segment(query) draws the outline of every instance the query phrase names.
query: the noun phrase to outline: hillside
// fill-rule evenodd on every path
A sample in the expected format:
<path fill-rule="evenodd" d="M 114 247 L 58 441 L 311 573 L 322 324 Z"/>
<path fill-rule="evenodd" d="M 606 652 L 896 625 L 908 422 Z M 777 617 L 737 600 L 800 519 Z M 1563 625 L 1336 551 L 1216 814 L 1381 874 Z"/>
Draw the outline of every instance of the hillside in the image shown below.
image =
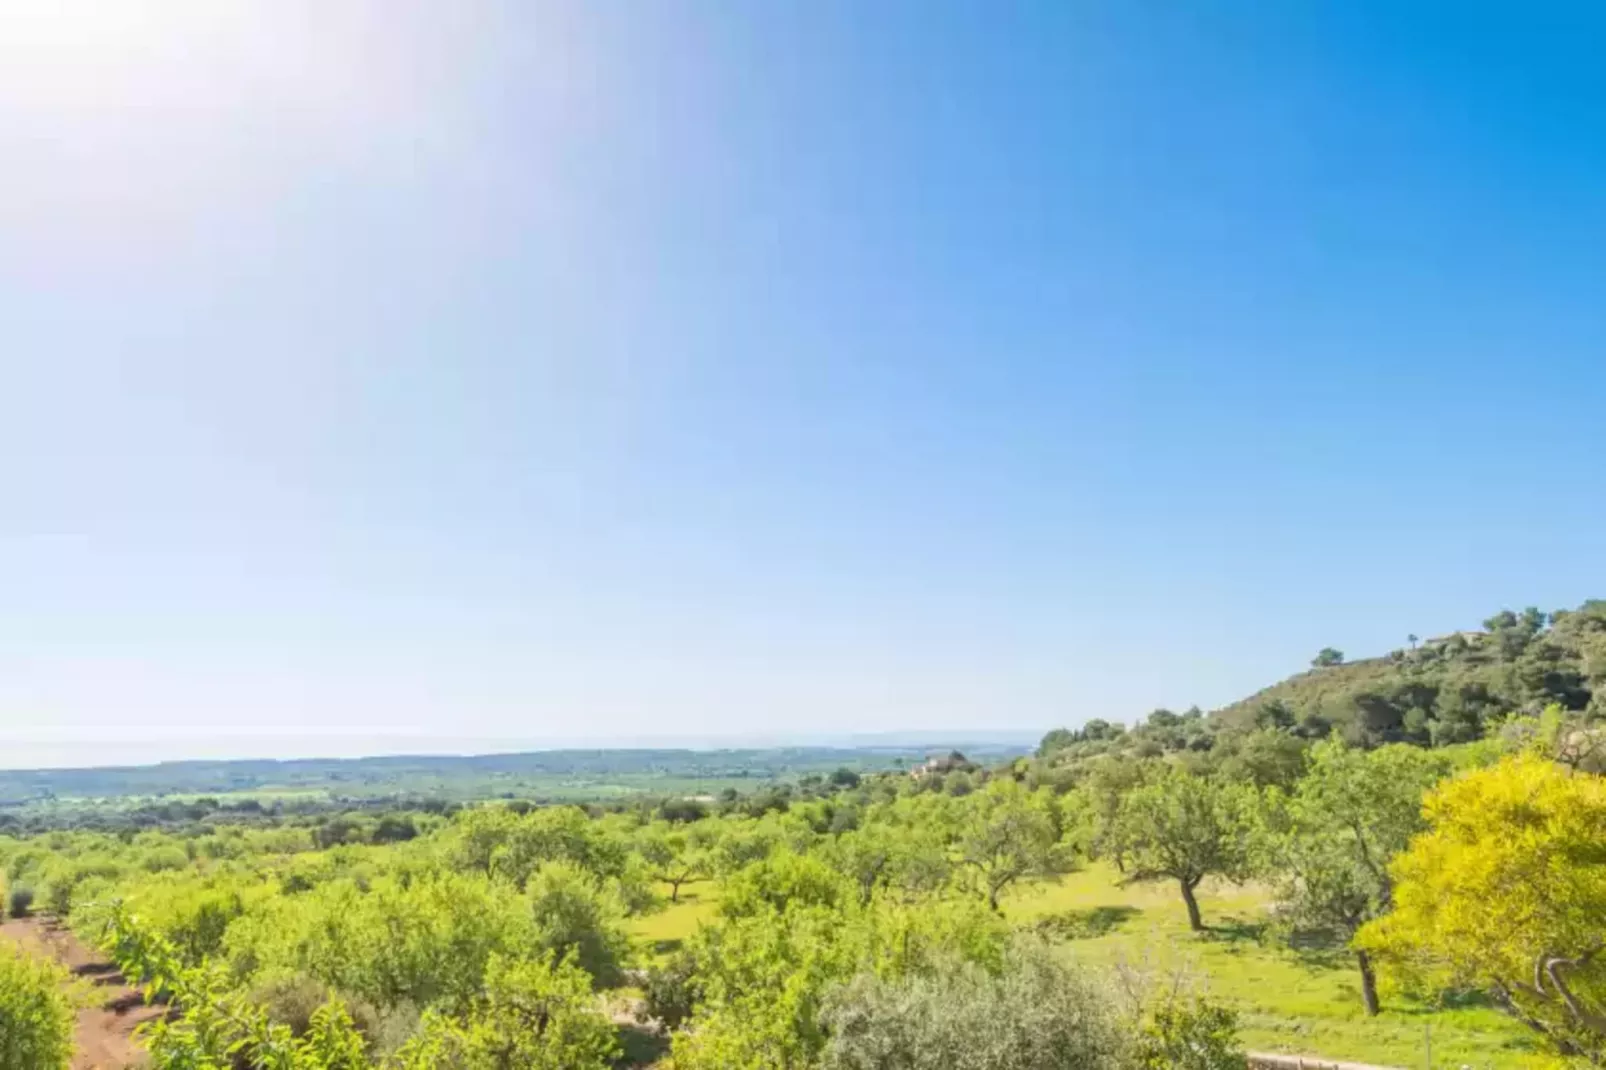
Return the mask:
<path fill-rule="evenodd" d="M 1416 641 L 1385 656 L 1313 667 L 1210 714 L 1225 729 L 1274 726 L 1289 727 L 1306 736 L 1325 735 L 1335 727 L 1353 742 L 1367 744 L 1396 741 L 1441 745 L 1480 738 L 1492 720 L 1511 712 L 1534 711 L 1552 704 L 1593 717 L 1606 715 L 1606 600 L 1591 600 L 1574 610 L 1546 614 L 1535 609 L 1498 612 L 1479 629 Z"/>

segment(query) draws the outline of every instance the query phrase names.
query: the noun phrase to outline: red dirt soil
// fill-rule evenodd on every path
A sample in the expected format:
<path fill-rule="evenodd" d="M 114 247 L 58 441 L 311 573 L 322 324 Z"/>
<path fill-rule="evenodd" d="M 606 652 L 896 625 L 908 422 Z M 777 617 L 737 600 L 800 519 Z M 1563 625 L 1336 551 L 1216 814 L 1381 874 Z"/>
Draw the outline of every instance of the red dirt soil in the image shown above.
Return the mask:
<path fill-rule="evenodd" d="M 88 1004 L 78 1011 L 71 1070 L 126 1070 L 144 1065 L 143 1048 L 133 1036 L 136 1026 L 161 1016 L 163 1008 L 146 1006 L 139 991 L 129 986 L 115 965 L 80 942 L 75 936 L 48 919 L 33 917 L 9 920 L 0 925 L 0 938 L 8 939 L 30 953 L 55 959 L 80 981 L 74 995 L 90 992 Z"/>

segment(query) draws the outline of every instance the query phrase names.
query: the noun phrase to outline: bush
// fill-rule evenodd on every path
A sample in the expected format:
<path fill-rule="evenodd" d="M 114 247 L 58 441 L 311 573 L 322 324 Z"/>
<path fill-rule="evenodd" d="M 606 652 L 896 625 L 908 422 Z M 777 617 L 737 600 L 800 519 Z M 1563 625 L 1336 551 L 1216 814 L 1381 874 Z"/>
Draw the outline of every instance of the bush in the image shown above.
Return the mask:
<path fill-rule="evenodd" d="M 265 1010 L 270 1020 L 288 1027 L 296 1037 L 304 1036 L 311 1027 L 314 1014 L 334 997 L 334 991 L 326 984 L 305 974 L 289 974 L 275 973 L 259 979 L 248 992 L 247 1000 Z M 357 1025 L 361 1026 L 361 1015 L 352 1015 Z"/>
<path fill-rule="evenodd" d="M 377 822 L 369 840 L 375 844 L 383 844 L 410 841 L 418 835 L 417 827 L 411 819 L 404 815 L 385 815 Z"/>
<path fill-rule="evenodd" d="M 977 1070 L 1116 1070 L 1128 1064 L 1131 1048 L 1129 1036 L 1096 983 L 1055 956 L 1044 943 L 1023 941 L 1011 947 L 1001 974 L 995 976 L 972 964 L 954 964 L 930 974 L 888 981 L 867 972 L 829 997 L 823 1020 L 830 1033 L 822 1062 L 826 1070 L 948 1070 L 954 1066 Z"/>
<path fill-rule="evenodd" d="M 695 954 L 688 950 L 680 950 L 663 966 L 655 966 L 647 971 L 644 987 L 644 1009 L 646 1018 L 660 1022 L 666 1030 L 679 1028 L 693 1013 L 702 996 L 701 987 L 698 980 L 698 966 Z"/>
<path fill-rule="evenodd" d="M 19 885 L 10 889 L 8 897 L 8 916 L 19 918 L 28 916 L 31 912 L 34 901 L 35 894 L 32 888 L 25 885 Z"/>
<path fill-rule="evenodd" d="M 613 987 L 620 983 L 629 953 L 629 940 L 620 925 L 622 909 L 614 897 L 598 886 L 595 880 L 577 865 L 565 862 L 554 862 L 542 866 L 531 879 L 529 891 L 537 928 L 539 945 L 562 959 L 569 959 L 591 976 L 597 988 Z"/>
<path fill-rule="evenodd" d="M 143 857 L 141 864 L 146 871 L 152 873 L 185 869 L 191 862 L 184 849 L 174 846 L 164 846 L 152 850 Z"/>
<path fill-rule="evenodd" d="M 259 978 L 247 993 L 248 1002 L 265 1010 L 270 1021 L 288 1027 L 296 1038 L 305 1037 L 314 1029 L 317 1013 L 332 1004 L 338 1004 L 345 1010 L 353 1026 L 376 1054 L 384 1055 L 396 1050 L 414 1031 L 419 1019 L 417 1009 L 406 1005 L 385 1013 L 368 1002 L 350 997 L 307 974 L 275 972 Z"/>
<path fill-rule="evenodd" d="M 397 1063 L 408 1070 L 435 1070 L 447 1066 L 459 1070 L 607 1070 L 619 1050 L 613 1024 L 598 1011 L 586 975 L 570 963 L 537 960 L 515 962 L 496 955 L 487 966 L 484 990 L 462 1023 L 433 1014 L 427 1016 L 417 1035 L 397 1053 Z"/>
<path fill-rule="evenodd" d="M 0 1070 L 66 1070 L 69 1064 L 74 1015 L 64 992 L 67 977 L 59 967 L 28 958 L 7 946 L 0 948 Z"/>
<path fill-rule="evenodd" d="M 1142 1027 L 1137 1046 L 1137 1063 L 1144 1070 L 1245 1070 L 1247 1062 L 1236 1037 L 1237 1017 L 1228 1009 L 1200 1000 L 1170 1002 L 1153 1010 Z"/>

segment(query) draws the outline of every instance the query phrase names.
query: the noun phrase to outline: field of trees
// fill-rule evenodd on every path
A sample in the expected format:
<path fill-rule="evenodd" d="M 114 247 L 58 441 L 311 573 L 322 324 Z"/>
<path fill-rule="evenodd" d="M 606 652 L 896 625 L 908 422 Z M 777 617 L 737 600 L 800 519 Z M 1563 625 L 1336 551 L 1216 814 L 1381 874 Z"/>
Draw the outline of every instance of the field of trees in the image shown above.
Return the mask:
<path fill-rule="evenodd" d="M 515 800 L 301 811 L 184 806 L 161 820 L 102 827 L 30 827 L 0 838 L 6 914 L 49 919 L 106 956 L 160 1008 L 143 1034 L 153 1069 L 259 1067 L 281 1070 L 662 1066 L 685 1070 L 863 1070 L 1244 1067 L 1247 1051 L 1286 1051 L 1400 1066 L 1433 1066 L 1512 1067 L 1598 1064 L 1606 1049 L 1606 782 L 1596 772 L 1597 719 L 1606 696 L 1606 602 L 1566 614 L 1497 614 L 1486 631 L 1354 666 L 1327 650 L 1309 673 L 1215 715 L 1158 711 L 1130 728 L 1098 721 L 1048 734 L 1035 756 L 982 764 L 951 753 L 906 770 L 834 772 L 709 800 L 637 797 L 574 807 Z M 76 988 L 43 956 L 0 942 L 0 1070 L 52 1070 L 69 1065 Z"/>

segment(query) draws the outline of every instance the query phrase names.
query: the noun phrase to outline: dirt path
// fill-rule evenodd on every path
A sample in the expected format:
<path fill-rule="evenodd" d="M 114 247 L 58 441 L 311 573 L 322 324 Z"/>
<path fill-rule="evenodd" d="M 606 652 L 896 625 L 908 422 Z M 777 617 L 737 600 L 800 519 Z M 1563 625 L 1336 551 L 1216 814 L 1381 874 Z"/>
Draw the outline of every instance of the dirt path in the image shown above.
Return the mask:
<path fill-rule="evenodd" d="M 8 939 L 34 954 L 49 956 L 63 965 L 91 991 L 91 1003 L 78 1012 L 72 1070 L 126 1070 L 143 1065 L 142 1049 L 132 1035 L 137 1025 L 160 1016 L 162 1009 L 145 1006 L 139 992 L 128 985 L 114 965 L 79 941 L 74 935 L 49 920 L 33 917 L 6 921 L 0 925 L 0 938 Z"/>

